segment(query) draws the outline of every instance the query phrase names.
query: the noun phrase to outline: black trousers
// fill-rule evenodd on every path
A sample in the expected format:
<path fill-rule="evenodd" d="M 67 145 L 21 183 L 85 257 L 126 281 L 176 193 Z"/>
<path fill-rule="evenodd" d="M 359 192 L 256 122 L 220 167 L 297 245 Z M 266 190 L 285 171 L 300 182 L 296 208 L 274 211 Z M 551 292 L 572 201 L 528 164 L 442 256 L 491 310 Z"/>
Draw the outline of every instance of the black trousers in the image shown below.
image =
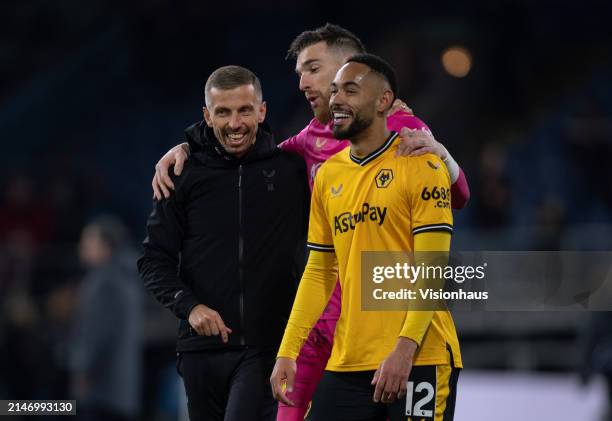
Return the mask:
<path fill-rule="evenodd" d="M 277 402 L 273 399 L 269 380 L 275 361 L 275 352 L 252 349 L 216 350 L 183 353 L 179 355 L 178 367 L 186 388 L 190 421 L 275 421 L 277 411 Z"/>

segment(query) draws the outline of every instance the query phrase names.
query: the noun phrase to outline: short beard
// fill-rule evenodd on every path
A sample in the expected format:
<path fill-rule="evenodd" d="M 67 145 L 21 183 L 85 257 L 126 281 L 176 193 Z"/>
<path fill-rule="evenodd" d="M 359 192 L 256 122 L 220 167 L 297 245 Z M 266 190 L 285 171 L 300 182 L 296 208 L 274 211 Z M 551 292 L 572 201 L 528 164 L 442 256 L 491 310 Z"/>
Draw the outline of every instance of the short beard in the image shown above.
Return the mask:
<path fill-rule="evenodd" d="M 346 129 L 340 129 L 335 126 L 334 125 L 332 129 L 334 137 L 339 140 L 351 140 L 354 138 L 366 129 L 372 124 L 373 118 L 367 118 L 360 114 L 356 114 L 353 121 Z"/>

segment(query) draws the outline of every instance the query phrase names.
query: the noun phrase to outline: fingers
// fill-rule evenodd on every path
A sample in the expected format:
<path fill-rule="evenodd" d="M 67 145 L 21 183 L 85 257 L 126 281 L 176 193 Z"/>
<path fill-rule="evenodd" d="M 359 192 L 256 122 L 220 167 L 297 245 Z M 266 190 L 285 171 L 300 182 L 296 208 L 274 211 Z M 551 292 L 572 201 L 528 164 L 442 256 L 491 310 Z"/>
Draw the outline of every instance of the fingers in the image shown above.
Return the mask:
<path fill-rule="evenodd" d="M 394 402 L 397 398 L 397 394 L 399 390 L 399 383 L 398 379 L 394 376 L 386 381 L 386 384 L 382 396 L 382 403 L 390 403 Z"/>
<path fill-rule="evenodd" d="M 400 131 L 401 142 L 399 143 L 396 154 L 398 156 L 405 156 L 410 154 L 416 147 L 416 146 L 413 140 L 414 139 L 416 130 L 407 128 L 402 128 Z"/>
<path fill-rule="evenodd" d="M 380 377 L 380 366 L 375 372 L 373 378 L 371 382 L 371 386 L 372 385 L 378 384 L 377 383 Z"/>
<path fill-rule="evenodd" d="M 287 370 L 286 375 L 286 390 L 289 392 L 293 392 L 294 383 L 295 379 L 295 372 L 291 370 Z"/>
<path fill-rule="evenodd" d="M 218 336 L 220 332 L 220 331 L 218 327 L 218 322 L 215 317 L 212 319 L 208 320 L 208 323 L 211 334 L 212 335 Z"/>
<path fill-rule="evenodd" d="M 393 103 L 391 108 L 389 112 L 389 115 L 395 114 L 397 112 L 401 111 L 411 115 L 413 115 L 413 110 L 408 106 L 402 100 L 396 99 Z"/>
<path fill-rule="evenodd" d="M 160 174 L 161 184 L 167 189 L 169 194 L 167 197 L 169 197 L 170 196 L 169 189 L 174 189 L 174 185 L 169 175 L 168 170 L 169 172 L 169 167 L 165 166 L 166 165 L 161 165 L 160 168 L 161 169 Z"/>
<path fill-rule="evenodd" d="M 206 318 L 205 331 L 208 332 L 204 334 L 207 336 L 218 336 L 220 335 L 223 342 L 226 343 L 229 341 L 229 334 L 233 331 L 225 325 L 220 315 L 216 311 L 212 311 Z"/>
<path fill-rule="evenodd" d="M 376 403 L 380 402 L 385 387 L 386 379 L 384 375 L 381 375 L 378 379 L 376 383 L 373 399 Z"/>
<path fill-rule="evenodd" d="M 281 400 L 283 392 L 282 391 L 282 381 L 277 369 L 276 365 L 273 370 L 273 372 L 270 378 L 270 383 L 273 397 L 277 400 Z"/>
<path fill-rule="evenodd" d="M 374 396 L 374 402 L 390 403 L 394 402 L 398 397 L 398 393 L 400 389 L 400 384 L 401 380 L 398 376 L 387 373 L 382 372 L 376 386 Z"/>
<path fill-rule="evenodd" d="M 404 128 L 400 131 L 402 140 L 398 146 L 396 156 L 419 156 L 427 153 L 431 153 L 440 156 L 440 152 L 437 147 L 437 143 L 431 134 L 424 130 L 413 130 L 406 128 Z"/>
<path fill-rule="evenodd" d="M 156 172 L 155 177 L 154 179 L 156 183 L 158 188 L 160 189 L 163 195 L 166 199 L 170 197 L 170 193 L 168 189 L 164 183 L 163 180 L 164 171 L 160 163 L 159 162 L 156 166 Z M 167 177 L 167 167 L 165 172 Z"/>
<path fill-rule="evenodd" d="M 399 394 L 398 392 L 397 398 L 400 399 L 404 398 L 406 396 L 407 388 L 407 380 L 405 381 L 400 381 L 399 390 Z"/>
<path fill-rule="evenodd" d="M 215 319 L 215 328 L 217 332 L 217 333 L 212 332 L 216 335 L 221 334 L 222 341 L 225 343 L 229 342 L 228 341 L 228 334 L 231 333 L 231 329 L 227 328 L 224 323 L 220 315 L 217 314 L 217 316 Z"/>
<path fill-rule="evenodd" d="M 198 334 L 199 335 L 206 336 L 210 336 L 210 330 L 205 320 L 192 325 L 192 327 Z"/>
<path fill-rule="evenodd" d="M 371 384 L 376 385 L 373 397 L 374 402 L 392 403 L 399 397 L 398 392 L 403 391 L 402 397 L 405 396 L 406 390 L 406 385 L 402 383 L 402 377 L 389 373 L 386 373 L 384 367 L 380 367 L 375 373 Z"/>
<path fill-rule="evenodd" d="M 174 173 L 176 176 L 180 176 L 183 170 L 184 166 L 184 164 L 188 158 L 188 156 L 185 151 L 181 148 L 179 148 L 179 149 L 175 154 L 175 160 Z"/>
<path fill-rule="evenodd" d="M 162 199 L 162 193 L 158 186 L 156 178 L 156 174 L 155 174 L 152 180 L 152 187 L 154 192 L 154 196 L 153 197 L 159 201 Z"/>
<path fill-rule="evenodd" d="M 212 309 L 203 307 L 199 308 L 196 306 L 189 318 L 189 322 L 194 330 L 200 335 L 205 336 L 216 336 L 221 335 L 222 342 L 227 343 L 229 339 L 229 335 L 233 330 L 225 325 L 219 313 Z"/>
<path fill-rule="evenodd" d="M 278 401 L 279 401 L 286 405 L 295 406 L 294 402 L 287 397 L 285 392 L 283 389 L 283 381 L 287 380 L 287 384 L 289 383 L 287 379 L 291 374 L 293 380 L 293 373 L 290 374 L 290 370 L 284 371 L 283 372 L 277 371 L 276 366 L 270 379 L 273 397 Z M 291 385 L 291 390 L 289 390 L 289 386 L 287 386 L 287 391 L 292 391 L 293 383 Z"/>
<path fill-rule="evenodd" d="M 408 155 L 411 156 L 420 156 L 428 153 L 435 154 L 435 148 L 430 146 L 425 146 L 414 150 Z"/>

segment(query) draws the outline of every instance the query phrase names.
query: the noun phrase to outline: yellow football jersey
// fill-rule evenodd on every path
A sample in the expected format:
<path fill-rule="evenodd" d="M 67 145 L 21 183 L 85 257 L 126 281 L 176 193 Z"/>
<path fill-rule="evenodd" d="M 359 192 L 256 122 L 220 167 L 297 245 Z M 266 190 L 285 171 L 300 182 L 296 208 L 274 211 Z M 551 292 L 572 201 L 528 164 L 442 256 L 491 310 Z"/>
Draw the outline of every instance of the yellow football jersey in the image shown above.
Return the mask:
<path fill-rule="evenodd" d="M 333 350 L 326 369 L 333 371 L 352 371 L 375 370 L 394 348 L 407 315 L 406 311 L 361 311 L 361 251 L 414 251 L 414 235 L 430 231 L 444 231 L 453 233 L 449 175 L 443 162 L 436 156 L 429 154 L 417 157 L 395 157 L 400 137 L 394 132 L 381 147 L 363 159 L 353 156 L 348 148 L 335 155 L 322 165 L 316 177 L 311 206 L 308 246 L 313 250 L 335 252 L 338 262 L 339 277 L 341 285 L 341 314 L 336 327 Z M 419 344 L 414 365 L 441 365 L 450 363 L 449 347 L 456 367 L 462 367 L 458 340 L 452 317 L 448 311 L 435 311 L 428 329 L 416 340 Z"/>

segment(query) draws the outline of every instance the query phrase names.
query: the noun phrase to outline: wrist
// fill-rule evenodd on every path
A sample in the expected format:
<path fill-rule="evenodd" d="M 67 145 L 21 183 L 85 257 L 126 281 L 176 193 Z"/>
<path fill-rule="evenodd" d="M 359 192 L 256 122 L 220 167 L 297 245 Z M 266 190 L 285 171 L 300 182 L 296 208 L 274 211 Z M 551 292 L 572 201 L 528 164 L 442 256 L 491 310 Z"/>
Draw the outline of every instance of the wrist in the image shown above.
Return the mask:
<path fill-rule="evenodd" d="M 185 142 L 181 144 L 180 143 L 180 147 L 186 152 L 188 156 L 191 154 L 191 150 L 189 144 L 190 143 Z"/>
<path fill-rule="evenodd" d="M 447 168 L 451 180 L 451 184 L 454 184 L 457 180 L 459 176 L 460 169 L 457 163 L 443 145 L 441 145 L 444 150 L 446 154 L 444 158 L 441 158 Z"/>
<path fill-rule="evenodd" d="M 410 358 L 412 358 L 416 352 L 418 346 L 417 342 L 407 337 L 399 336 L 394 350 Z"/>
<path fill-rule="evenodd" d="M 444 163 L 448 165 L 448 163 L 450 155 L 448 151 L 444 145 L 438 142 L 438 144 L 440 148 L 441 151 L 440 158 Z"/>

